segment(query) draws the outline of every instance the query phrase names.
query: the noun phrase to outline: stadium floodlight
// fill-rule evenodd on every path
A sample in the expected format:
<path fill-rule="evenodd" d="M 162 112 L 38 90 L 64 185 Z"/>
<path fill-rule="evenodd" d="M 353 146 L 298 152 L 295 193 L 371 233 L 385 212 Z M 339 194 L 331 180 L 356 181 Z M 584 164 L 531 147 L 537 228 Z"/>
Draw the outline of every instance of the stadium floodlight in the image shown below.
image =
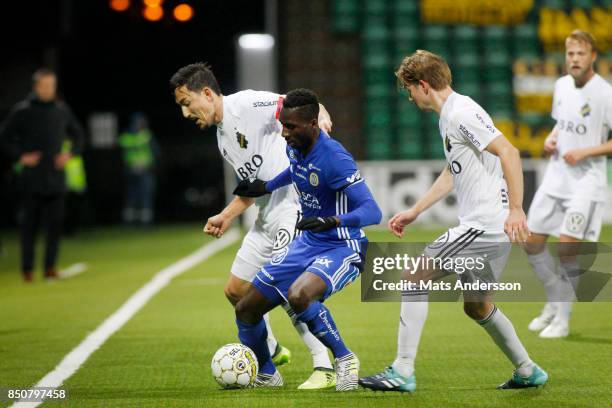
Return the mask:
<path fill-rule="evenodd" d="M 257 50 L 269 50 L 273 48 L 275 44 L 274 37 L 268 34 L 244 34 L 239 37 L 238 43 L 240 47 L 244 49 Z"/>
<path fill-rule="evenodd" d="M 130 6 L 130 0 L 110 0 L 109 5 L 111 9 L 118 12 L 122 12 L 127 10 Z"/>
<path fill-rule="evenodd" d="M 186 22 L 192 19 L 194 14 L 194 11 L 192 6 L 188 4 L 184 3 L 178 5 L 174 8 L 173 13 L 175 19 L 180 22 Z"/>

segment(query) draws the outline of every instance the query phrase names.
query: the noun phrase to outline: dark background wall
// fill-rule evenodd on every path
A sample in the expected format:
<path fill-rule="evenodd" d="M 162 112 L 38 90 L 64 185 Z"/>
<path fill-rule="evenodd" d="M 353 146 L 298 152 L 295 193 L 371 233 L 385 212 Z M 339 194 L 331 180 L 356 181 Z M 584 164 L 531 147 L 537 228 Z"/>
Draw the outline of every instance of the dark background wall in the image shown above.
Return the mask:
<path fill-rule="evenodd" d="M 263 0 L 235 1 L 192 1 L 196 17 L 186 24 L 167 19 L 154 23 L 144 20 L 140 13 L 143 2 L 132 0 L 132 9 L 122 13 L 113 12 L 106 1 L 49 0 L 37 2 L 4 2 L 0 20 L 0 33 L 3 39 L 0 70 L 0 120 L 4 119 L 12 106 L 29 92 L 31 72 L 42 65 L 54 68 L 58 73 L 60 93 L 87 128 L 86 119 L 94 112 L 112 111 L 118 113 L 120 129 L 124 127 L 131 111 L 142 110 L 148 114 L 151 127 L 161 147 L 161 157 L 158 169 L 156 215 L 157 221 L 201 220 L 223 205 L 222 163 L 217 149 L 214 129 L 203 132 L 182 118 L 168 87 L 169 77 L 181 66 L 198 61 L 207 61 L 212 65 L 224 93 L 236 92 L 234 41 L 240 33 L 264 31 L 264 13 Z M 99 150 L 87 148 L 84 155 L 88 178 L 85 222 L 118 222 L 122 203 L 122 168 L 118 149 Z M 1 181 L 0 226 L 14 225 L 15 206 L 18 198 L 5 170 Z M 176 2 L 166 0 L 163 6 L 169 11 Z"/>

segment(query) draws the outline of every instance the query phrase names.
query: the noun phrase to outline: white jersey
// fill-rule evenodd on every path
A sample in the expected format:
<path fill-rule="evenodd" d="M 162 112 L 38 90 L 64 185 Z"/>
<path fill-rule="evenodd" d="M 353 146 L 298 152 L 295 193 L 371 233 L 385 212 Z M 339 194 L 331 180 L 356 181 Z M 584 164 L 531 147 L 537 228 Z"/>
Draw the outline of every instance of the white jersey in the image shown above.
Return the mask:
<path fill-rule="evenodd" d="M 453 177 L 454 186 L 458 199 L 460 224 L 480 230 L 495 233 L 503 232 L 505 220 L 508 214 L 508 199 L 506 183 L 504 179 L 500 161 L 498 157 L 484 150 L 492 140 L 501 135 L 500 131 L 495 127 L 489 115 L 474 101 L 469 97 L 453 92 L 444 103 L 440 115 L 439 126 L 444 145 L 444 150 L 449 169 Z"/>
<path fill-rule="evenodd" d="M 596 74 L 581 88 L 576 88 L 573 78 L 569 75 L 559 78 L 556 83 L 553 98 L 552 116 L 557 122 L 556 127 L 558 131 L 557 147 L 558 153 L 551 157 L 543 182 L 540 188 L 548 194 L 555 197 L 569 199 L 575 197 L 581 197 L 590 201 L 605 201 L 605 194 L 607 183 L 606 156 L 589 157 L 572 167 L 563 160 L 563 155 L 570 150 L 596 146 L 606 142 L 608 138 L 609 131 L 612 127 L 612 86 L 600 76 Z"/>
<path fill-rule="evenodd" d="M 257 178 L 267 181 L 272 179 L 288 167 L 289 163 L 286 153 L 286 142 L 281 135 L 282 127 L 277 118 L 281 96 L 277 94 L 261 91 L 245 90 L 223 97 L 223 121 L 217 125 L 217 138 L 219 150 L 223 156 L 231 165 L 240 179 L 252 179 Z M 265 221 L 273 210 L 284 210 L 287 205 L 299 208 L 299 203 L 297 195 L 291 186 L 285 186 L 268 195 L 256 199 L 255 203 L 259 208 L 259 221 Z"/>

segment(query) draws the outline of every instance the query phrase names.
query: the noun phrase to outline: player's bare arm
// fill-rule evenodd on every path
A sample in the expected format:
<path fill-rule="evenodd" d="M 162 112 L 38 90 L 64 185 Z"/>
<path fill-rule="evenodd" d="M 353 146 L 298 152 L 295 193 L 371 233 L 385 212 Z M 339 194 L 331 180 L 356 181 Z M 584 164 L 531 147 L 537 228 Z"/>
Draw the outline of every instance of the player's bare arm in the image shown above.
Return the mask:
<path fill-rule="evenodd" d="M 563 158 L 568 164 L 573 166 L 577 164 L 581 161 L 587 158 L 592 157 L 599 156 L 603 156 L 612 154 L 612 140 L 607 141 L 607 142 L 597 146 L 594 146 L 581 149 L 574 149 L 567 152 L 563 157 Z"/>
<path fill-rule="evenodd" d="M 547 154 L 552 155 L 556 153 L 557 153 L 557 145 L 558 131 L 559 133 L 557 126 L 555 126 L 551 132 L 546 138 L 544 144 L 544 150 Z"/>
<path fill-rule="evenodd" d="M 254 203 L 254 199 L 250 198 L 237 196 L 229 203 L 221 213 L 209 218 L 203 230 L 206 234 L 214 236 L 216 238 L 220 238 L 231 225 L 234 219 L 245 211 Z"/>
<path fill-rule="evenodd" d="M 522 207 L 523 197 L 523 175 L 520 154 L 518 150 L 502 135 L 495 138 L 486 148 L 487 151 L 499 157 L 508 188 L 509 202 L 509 214 L 504 225 L 504 230 L 512 242 L 525 242 L 530 234 L 527 226 L 526 217 Z"/>
<path fill-rule="evenodd" d="M 388 222 L 388 228 L 392 234 L 399 238 L 403 238 L 404 227 L 410 224 L 416 220 L 418 215 L 449 194 L 453 188 L 453 178 L 447 166 L 445 168 L 422 198 L 417 201 L 414 206 L 407 210 L 395 214 Z"/>
<path fill-rule="evenodd" d="M 332 125 L 333 125 L 330 114 L 322 104 L 319 104 L 319 108 L 318 125 L 323 131 L 329 134 L 332 130 Z"/>

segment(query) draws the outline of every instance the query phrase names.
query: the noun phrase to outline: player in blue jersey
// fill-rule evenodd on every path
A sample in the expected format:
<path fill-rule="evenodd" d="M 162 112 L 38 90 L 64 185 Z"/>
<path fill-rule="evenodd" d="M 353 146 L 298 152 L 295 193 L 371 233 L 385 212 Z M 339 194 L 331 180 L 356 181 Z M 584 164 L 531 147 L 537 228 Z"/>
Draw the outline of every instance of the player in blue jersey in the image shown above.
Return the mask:
<path fill-rule="evenodd" d="M 279 304 L 288 302 L 298 319 L 306 323 L 312 333 L 333 352 L 336 363 L 336 391 L 357 390 L 359 360 L 345 345 L 329 311 L 321 302 L 355 280 L 362 270 L 368 240 L 360 227 L 380 223 L 381 212 L 360 174 L 353 158 L 341 144 L 319 129 L 317 119 L 319 107 L 317 97 L 311 90 L 299 89 L 287 93 L 279 119 L 283 127 L 282 135 L 286 141 L 290 167 L 270 181 L 246 180 L 241 181 L 233 194 L 245 197 L 258 197 L 292 183 L 298 192 L 303 215 L 296 227 L 304 232 L 258 273 L 252 283 L 252 287 L 235 307 L 240 341 L 255 351 L 259 363 L 258 386 L 281 386 L 283 382 L 271 359 L 266 343 L 266 328 L 262 319 L 264 314 Z"/>

